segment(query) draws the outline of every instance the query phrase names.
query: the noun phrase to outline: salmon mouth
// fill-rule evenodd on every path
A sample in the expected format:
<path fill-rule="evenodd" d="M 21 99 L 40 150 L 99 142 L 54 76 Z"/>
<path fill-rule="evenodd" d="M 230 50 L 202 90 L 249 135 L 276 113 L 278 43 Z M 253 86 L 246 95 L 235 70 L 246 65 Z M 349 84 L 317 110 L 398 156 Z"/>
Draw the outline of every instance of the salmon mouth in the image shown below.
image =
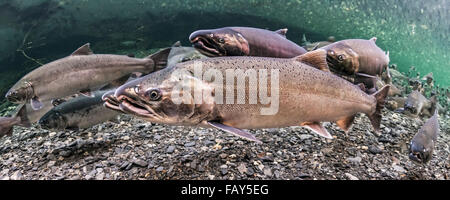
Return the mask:
<path fill-rule="evenodd" d="M 224 55 L 218 50 L 219 48 L 218 46 L 214 45 L 214 41 L 211 40 L 207 38 L 201 36 L 197 36 L 191 40 L 191 42 L 195 48 L 201 52 L 202 53 L 210 57 L 214 57 L 221 56 Z"/>
<path fill-rule="evenodd" d="M 112 107 L 117 108 L 121 111 L 127 114 L 135 115 L 139 117 L 146 118 L 156 118 L 157 116 L 156 114 L 151 107 L 148 106 L 127 96 L 123 95 L 121 95 L 115 100 L 110 100 L 106 101 L 107 104 L 112 103 Z M 115 102 L 110 102 L 113 101 Z"/>

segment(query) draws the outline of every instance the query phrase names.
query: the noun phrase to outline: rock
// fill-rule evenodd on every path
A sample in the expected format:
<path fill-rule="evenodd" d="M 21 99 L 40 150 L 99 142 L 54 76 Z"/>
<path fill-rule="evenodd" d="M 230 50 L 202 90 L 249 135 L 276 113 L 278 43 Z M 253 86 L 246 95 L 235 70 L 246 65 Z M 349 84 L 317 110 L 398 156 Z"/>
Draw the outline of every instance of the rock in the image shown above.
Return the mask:
<path fill-rule="evenodd" d="M 139 159 L 135 159 L 134 161 L 133 159 L 133 163 L 137 166 L 142 167 L 147 167 L 148 165 L 149 164 L 145 161 Z"/>
<path fill-rule="evenodd" d="M 21 172 L 19 171 L 15 171 L 17 172 L 14 172 L 12 176 L 9 178 L 12 180 L 22 180 L 23 177 Z"/>
<path fill-rule="evenodd" d="M 376 146 L 370 146 L 368 150 L 370 153 L 375 154 L 380 154 L 384 152 Z"/>
<path fill-rule="evenodd" d="M 247 173 L 247 168 L 245 164 L 243 163 L 241 163 L 237 168 L 240 173 L 242 174 Z"/>
<path fill-rule="evenodd" d="M 159 135 L 155 135 L 154 138 L 156 140 L 160 140 L 161 138 L 161 136 Z"/>
<path fill-rule="evenodd" d="M 162 172 L 164 169 L 165 168 L 161 166 L 157 168 L 156 171 L 157 172 Z"/>
<path fill-rule="evenodd" d="M 353 175 L 349 173 L 345 173 L 345 177 L 346 176 L 348 180 L 360 180 L 358 178 Z"/>
<path fill-rule="evenodd" d="M 188 142 L 187 144 L 186 142 L 184 146 L 187 147 L 191 147 L 195 146 L 195 142 Z"/>
<path fill-rule="evenodd" d="M 128 167 L 130 163 L 126 161 L 120 165 L 119 169 L 124 170 Z"/>
<path fill-rule="evenodd" d="M 249 176 L 253 176 L 254 174 L 254 170 L 250 167 L 251 168 L 247 168 L 247 170 L 246 174 Z"/>
<path fill-rule="evenodd" d="M 360 157 L 349 157 L 351 158 L 347 158 L 347 161 L 352 163 L 357 164 L 361 162 L 362 158 Z"/>
<path fill-rule="evenodd" d="M 302 140 L 306 140 L 311 138 L 314 136 L 307 134 L 302 134 L 301 136 L 300 134 L 300 138 L 299 136 L 300 140 L 304 141 Z"/>
<path fill-rule="evenodd" d="M 402 166 L 394 165 L 393 168 L 394 170 L 400 173 L 405 173 L 406 171 Z"/>
<path fill-rule="evenodd" d="M 223 176 L 227 174 L 228 173 L 228 169 L 224 168 L 220 168 L 222 169 L 220 170 L 221 172 L 222 177 Z"/>
<path fill-rule="evenodd" d="M 271 169 L 267 168 L 265 168 L 264 171 L 264 175 L 268 177 L 272 177 L 273 176 L 272 171 Z"/>
<path fill-rule="evenodd" d="M 227 169 L 229 167 L 225 164 L 223 165 L 222 166 L 221 164 L 220 169 Z"/>
<path fill-rule="evenodd" d="M 0 180 L 10 180 L 10 177 L 8 176 L 2 176 L 1 175 Z"/>
<path fill-rule="evenodd" d="M 103 180 L 105 175 L 102 171 L 101 173 L 98 173 L 95 178 L 97 180 Z"/>
<path fill-rule="evenodd" d="M 219 155 L 220 158 L 225 159 L 228 157 L 228 154 L 223 153 Z"/>
<path fill-rule="evenodd" d="M 56 162 L 57 161 L 49 161 L 47 165 L 48 168 L 49 166 L 49 168 L 54 166 Z"/>
<path fill-rule="evenodd" d="M 171 154 L 172 153 L 175 151 L 175 146 L 169 146 L 166 151 L 166 152 Z"/>

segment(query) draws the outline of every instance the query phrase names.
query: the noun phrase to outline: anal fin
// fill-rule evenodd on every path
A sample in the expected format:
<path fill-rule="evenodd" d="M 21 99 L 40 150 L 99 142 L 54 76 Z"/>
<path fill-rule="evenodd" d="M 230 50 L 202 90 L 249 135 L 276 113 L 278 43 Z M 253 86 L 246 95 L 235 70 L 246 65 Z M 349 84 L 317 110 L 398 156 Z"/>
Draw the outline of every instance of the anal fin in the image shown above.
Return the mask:
<path fill-rule="evenodd" d="M 329 139 L 333 139 L 333 138 L 329 132 L 324 128 L 320 122 L 305 122 L 307 123 L 302 123 L 301 126 L 309 129 L 320 136 Z"/>
<path fill-rule="evenodd" d="M 223 124 L 216 122 L 208 122 L 208 124 L 216 128 L 232 134 L 239 137 L 252 141 L 259 143 L 263 143 L 253 135 L 252 134 L 242 130 L 233 127 L 227 126 Z"/>
<path fill-rule="evenodd" d="M 356 116 L 349 116 L 351 117 L 347 117 L 337 121 L 336 124 L 343 130 L 347 133 L 351 128 L 354 120 Z"/>

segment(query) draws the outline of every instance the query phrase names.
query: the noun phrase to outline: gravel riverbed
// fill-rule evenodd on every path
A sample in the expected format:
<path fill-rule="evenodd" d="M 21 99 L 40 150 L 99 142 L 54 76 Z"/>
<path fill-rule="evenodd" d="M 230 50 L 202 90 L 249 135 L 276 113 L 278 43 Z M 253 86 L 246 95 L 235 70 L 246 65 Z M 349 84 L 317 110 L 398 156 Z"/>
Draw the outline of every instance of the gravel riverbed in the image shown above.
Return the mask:
<path fill-rule="evenodd" d="M 393 179 L 449 179 L 450 159 L 450 140 L 449 119 L 441 120 L 441 134 L 436 145 L 433 159 L 425 165 L 415 163 L 408 159 L 409 142 L 423 123 L 420 119 L 412 119 L 390 111 L 385 111 L 383 117 L 382 133 L 378 135 L 373 134 L 370 123 L 366 116 L 358 115 L 351 131 L 347 135 L 333 124 L 327 123 L 326 127 L 336 139 L 330 140 L 318 137 L 305 128 L 295 127 L 277 129 L 251 130 L 264 144 L 258 144 L 243 140 L 218 130 L 192 127 L 176 127 L 149 123 L 123 114 L 119 123 L 107 122 L 85 130 L 52 132 L 35 127 L 29 128 L 15 127 L 13 136 L 0 138 L 0 180 L 58 180 L 62 179 L 71 180 L 116 180 L 133 179 L 144 180 L 151 179 L 226 180 L 259 179 L 319 180 L 326 179 L 352 180 Z"/>

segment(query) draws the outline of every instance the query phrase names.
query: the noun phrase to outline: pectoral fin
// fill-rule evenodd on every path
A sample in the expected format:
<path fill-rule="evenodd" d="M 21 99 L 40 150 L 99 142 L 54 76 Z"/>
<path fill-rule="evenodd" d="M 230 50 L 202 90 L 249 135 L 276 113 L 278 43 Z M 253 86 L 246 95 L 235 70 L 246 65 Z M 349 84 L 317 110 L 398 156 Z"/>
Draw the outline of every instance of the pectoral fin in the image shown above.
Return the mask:
<path fill-rule="evenodd" d="M 343 130 L 347 133 L 350 129 L 352 125 L 355 118 L 355 116 L 349 116 L 351 117 L 347 117 L 343 119 L 337 121 L 336 124 Z"/>
<path fill-rule="evenodd" d="M 329 139 L 333 139 L 333 138 L 329 132 L 324 128 L 320 122 L 314 122 L 310 123 L 309 122 L 301 124 L 301 126 L 309 129 L 320 136 Z"/>
<path fill-rule="evenodd" d="M 321 43 L 319 41 L 319 44 L 318 42 L 312 50 L 313 51 L 317 50 Z"/>
<path fill-rule="evenodd" d="M 232 134 L 239 137 L 252 141 L 259 143 L 263 143 L 253 135 L 252 134 L 237 128 L 227 126 L 223 124 L 216 122 L 208 122 L 208 124 L 216 128 Z"/>
<path fill-rule="evenodd" d="M 18 117 L 20 119 L 20 123 L 19 124 L 25 127 L 31 127 L 31 124 L 28 118 L 27 112 L 26 105 L 23 104 L 19 106 L 18 109 L 17 114 L 16 112 L 15 117 Z"/>
<path fill-rule="evenodd" d="M 86 90 L 80 91 L 80 95 L 81 94 L 87 97 L 94 97 L 94 94 L 90 91 L 92 90 L 88 89 Z"/>
<path fill-rule="evenodd" d="M 316 49 L 318 50 L 311 51 L 305 54 L 298 56 L 294 58 L 295 60 L 306 64 L 310 66 L 320 70 L 329 72 L 330 71 L 326 60 L 327 54 L 327 52 L 323 49 Z"/>
<path fill-rule="evenodd" d="M 42 109 L 44 105 L 42 104 L 44 103 L 40 102 L 38 97 L 34 97 L 31 99 L 31 103 L 30 103 L 33 109 L 34 110 L 38 110 Z"/>

